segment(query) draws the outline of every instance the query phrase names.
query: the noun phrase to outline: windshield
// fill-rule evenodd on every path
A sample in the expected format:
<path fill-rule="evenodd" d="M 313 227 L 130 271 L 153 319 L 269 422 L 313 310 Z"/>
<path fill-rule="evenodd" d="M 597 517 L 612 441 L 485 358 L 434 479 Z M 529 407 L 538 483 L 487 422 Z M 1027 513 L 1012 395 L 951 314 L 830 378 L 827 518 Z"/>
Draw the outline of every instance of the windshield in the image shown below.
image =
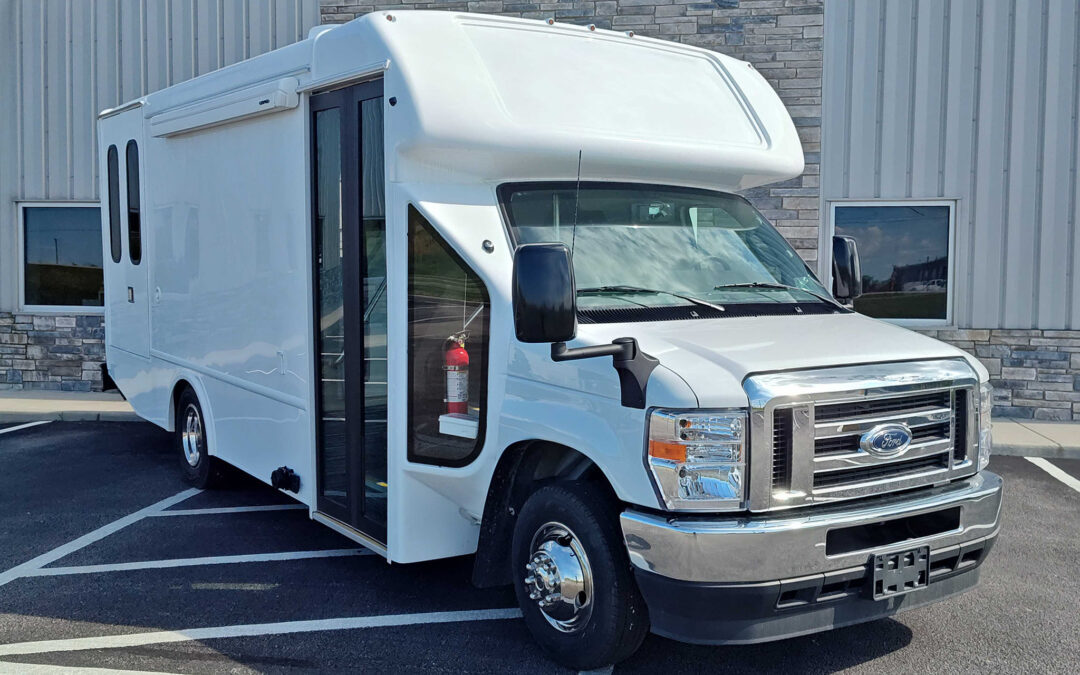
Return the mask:
<path fill-rule="evenodd" d="M 707 304 L 722 306 L 747 303 L 826 303 L 820 296 L 830 297 L 798 255 L 770 223 L 742 197 L 723 193 L 662 187 L 583 183 L 579 189 L 572 183 L 503 186 L 501 196 L 517 243 L 562 242 L 572 249 L 579 308 L 584 311 L 615 307 Z"/>

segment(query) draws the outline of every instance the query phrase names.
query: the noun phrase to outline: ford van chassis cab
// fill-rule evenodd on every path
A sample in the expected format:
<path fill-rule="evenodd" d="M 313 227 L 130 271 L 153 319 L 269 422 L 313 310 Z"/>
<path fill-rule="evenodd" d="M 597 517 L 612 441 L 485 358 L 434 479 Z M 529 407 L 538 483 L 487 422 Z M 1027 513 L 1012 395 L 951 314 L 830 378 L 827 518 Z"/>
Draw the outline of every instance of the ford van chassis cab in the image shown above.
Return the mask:
<path fill-rule="evenodd" d="M 1002 480 L 989 471 L 991 391 L 984 366 L 953 347 L 852 311 L 863 278 L 854 240 L 821 241 L 825 264 L 813 270 L 740 192 L 798 176 L 805 166 L 797 130 L 776 93 L 751 65 L 708 50 L 596 28 L 453 12 L 376 12 L 343 25 L 318 27 L 303 41 L 173 86 L 102 113 L 98 121 L 108 371 L 138 414 L 175 434 L 176 462 L 193 486 L 213 486 L 226 462 L 306 504 L 311 518 L 399 564 L 470 555 L 477 586 L 512 585 L 529 631 L 552 658 L 569 667 L 589 670 L 629 658 L 649 631 L 694 644 L 740 644 L 776 640 L 871 620 L 940 600 L 973 587 L 998 532 Z"/>

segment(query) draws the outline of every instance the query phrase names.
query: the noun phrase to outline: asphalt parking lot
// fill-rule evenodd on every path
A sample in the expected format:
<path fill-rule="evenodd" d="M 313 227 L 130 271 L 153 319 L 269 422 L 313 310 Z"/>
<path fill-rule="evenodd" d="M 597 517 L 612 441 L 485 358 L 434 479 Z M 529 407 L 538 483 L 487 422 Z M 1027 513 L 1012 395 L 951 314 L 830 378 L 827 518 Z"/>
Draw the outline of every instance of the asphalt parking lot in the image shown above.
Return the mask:
<path fill-rule="evenodd" d="M 190 673 L 346 670 L 452 672 L 560 672 L 534 645 L 517 615 L 511 589 L 477 590 L 469 585 L 470 558 L 413 565 L 391 565 L 309 519 L 305 510 L 266 486 L 240 478 L 226 490 L 196 492 L 181 482 L 169 435 L 147 424 L 52 423 L 23 428 L 0 426 L 0 671 L 64 671 L 78 667 Z M 1023 457 L 998 457 L 990 466 L 1007 480 L 1002 532 L 975 590 L 950 601 L 867 624 L 767 645 L 714 648 L 688 646 L 653 636 L 615 672 L 889 672 L 1076 672 L 1080 641 L 1080 492 Z M 1080 460 L 1049 460 L 1049 465 L 1080 480 Z"/>

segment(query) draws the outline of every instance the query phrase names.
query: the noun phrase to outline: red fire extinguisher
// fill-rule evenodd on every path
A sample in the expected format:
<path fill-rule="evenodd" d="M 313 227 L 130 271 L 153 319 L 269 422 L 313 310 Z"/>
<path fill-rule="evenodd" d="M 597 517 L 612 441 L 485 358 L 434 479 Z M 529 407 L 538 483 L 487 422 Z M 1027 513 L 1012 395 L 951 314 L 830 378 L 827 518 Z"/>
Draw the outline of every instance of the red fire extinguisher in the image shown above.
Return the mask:
<path fill-rule="evenodd" d="M 468 377 L 469 355 L 465 348 L 465 334 L 457 334 L 448 338 L 443 369 L 446 374 L 446 394 L 447 414 L 468 414 Z"/>

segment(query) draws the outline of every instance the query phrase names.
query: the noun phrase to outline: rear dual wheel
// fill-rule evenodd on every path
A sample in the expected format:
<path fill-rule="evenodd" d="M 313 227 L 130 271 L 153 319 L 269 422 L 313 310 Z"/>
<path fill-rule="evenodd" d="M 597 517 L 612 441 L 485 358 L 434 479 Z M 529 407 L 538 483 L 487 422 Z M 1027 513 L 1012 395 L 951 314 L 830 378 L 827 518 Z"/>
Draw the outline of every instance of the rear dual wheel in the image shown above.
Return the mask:
<path fill-rule="evenodd" d="M 527 499 L 516 522 L 513 539 L 512 565 L 515 591 L 527 626 L 538 643 L 560 664 L 579 670 L 593 669 L 619 662 L 635 652 L 648 632 L 648 619 L 645 605 L 636 585 L 616 517 L 616 508 L 598 486 L 587 483 L 561 483 L 540 488 Z"/>
<path fill-rule="evenodd" d="M 184 389 L 177 400 L 174 442 L 179 454 L 181 467 L 186 481 L 195 487 L 203 489 L 213 487 L 221 483 L 221 461 L 210 456 L 208 451 L 205 420 L 197 395 L 190 387 Z"/>

